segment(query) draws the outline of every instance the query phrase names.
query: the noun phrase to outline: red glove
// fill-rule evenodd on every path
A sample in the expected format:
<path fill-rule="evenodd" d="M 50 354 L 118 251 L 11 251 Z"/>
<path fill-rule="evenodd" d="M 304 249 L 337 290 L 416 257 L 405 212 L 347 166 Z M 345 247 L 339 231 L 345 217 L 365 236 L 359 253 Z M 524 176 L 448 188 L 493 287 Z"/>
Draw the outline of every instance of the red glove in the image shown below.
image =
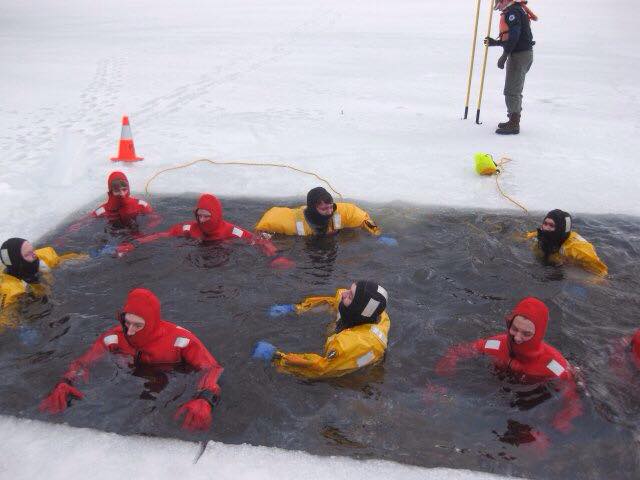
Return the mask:
<path fill-rule="evenodd" d="M 532 430 L 531 433 L 535 439 L 535 441 L 526 445 L 531 449 L 540 455 L 545 456 L 548 452 L 549 446 L 551 445 L 551 441 L 545 433 L 537 430 Z"/>
<path fill-rule="evenodd" d="M 275 268 L 281 269 L 285 269 L 294 268 L 296 264 L 295 261 L 293 261 L 285 257 L 280 256 L 274 259 L 270 262 L 270 267 Z"/>
<path fill-rule="evenodd" d="M 457 363 L 457 357 L 450 355 L 446 355 L 440 359 L 436 365 L 435 371 L 438 376 L 450 376 L 454 374 L 456 369 Z"/>
<path fill-rule="evenodd" d="M 39 406 L 39 411 L 55 414 L 63 412 L 67 408 L 68 400 L 69 402 L 68 396 L 72 395 L 80 399 L 84 397 L 83 393 L 66 382 L 59 382 L 45 399 L 43 399 Z"/>
<path fill-rule="evenodd" d="M 266 256 L 273 256 L 277 254 L 277 249 L 273 243 L 269 239 L 265 238 L 254 238 L 254 242 L 262 251 Z"/>
<path fill-rule="evenodd" d="M 123 256 L 123 255 L 132 251 L 135 249 L 135 245 L 131 243 L 127 242 L 124 242 L 117 246 L 116 251 L 118 255 L 119 256 Z"/>
<path fill-rule="evenodd" d="M 210 428 L 211 424 L 211 412 L 212 408 L 209 402 L 201 398 L 197 398 L 189 401 L 182 405 L 176 412 L 174 419 L 178 420 L 182 413 L 186 412 L 182 426 L 184 429 L 193 431 L 198 430 L 206 430 Z"/>
<path fill-rule="evenodd" d="M 561 415 L 557 415 L 554 419 L 552 423 L 553 427 L 557 430 L 563 433 L 567 433 L 574 429 L 573 427 L 569 420 L 568 420 Z"/>

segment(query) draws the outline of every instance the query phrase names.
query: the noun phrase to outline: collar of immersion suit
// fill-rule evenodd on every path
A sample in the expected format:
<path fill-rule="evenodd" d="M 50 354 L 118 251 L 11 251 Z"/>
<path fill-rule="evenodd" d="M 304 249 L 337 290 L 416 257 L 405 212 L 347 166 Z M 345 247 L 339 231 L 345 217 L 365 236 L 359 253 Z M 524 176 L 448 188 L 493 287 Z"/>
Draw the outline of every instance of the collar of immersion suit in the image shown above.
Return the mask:
<path fill-rule="evenodd" d="M 338 306 L 339 318 L 336 327 L 336 332 L 358 325 L 368 323 L 377 323 L 380 315 L 386 308 L 388 295 L 386 290 L 381 286 L 374 282 L 368 281 L 358 281 L 356 284 L 356 290 L 352 301 L 348 307 L 344 305 L 341 300 Z"/>
<path fill-rule="evenodd" d="M 124 306 L 122 310 L 125 313 L 131 313 L 141 317 L 145 320 L 145 326 L 140 330 L 131 336 L 125 335 L 130 344 L 136 348 L 142 348 L 149 343 L 157 338 L 161 333 L 161 308 L 159 299 L 150 291 L 146 289 L 138 288 L 131 291 L 128 295 Z"/>
<path fill-rule="evenodd" d="M 6 268 L 5 270 L 7 274 L 15 277 L 28 283 L 36 283 L 39 281 L 40 259 L 36 257 L 36 260 L 29 262 L 23 258 L 21 251 L 22 246 L 27 240 L 20 238 L 10 238 L 3 243 L 0 247 L 0 259 Z"/>
<path fill-rule="evenodd" d="M 535 327 L 535 332 L 532 338 L 520 344 L 513 342 L 509 332 L 506 333 L 509 340 L 509 346 L 512 353 L 518 358 L 530 359 L 539 356 L 544 349 L 543 342 L 548 322 L 549 314 L 548 309 L 542 301 L 534 297 L 526 297 L 518 303 L 509 316 L 507 325 L 509 329 L 515 316 L 521 316 L 531 321 Z"/>
<path fill-rule="evenodd" d="M 194 214 L 197 222 L 202 232 L 208 236 L 214 236 L 218 230 L 223 227 L 223 212 L 222 205 L 218 198 L 211 194 L 204 194 L 199 197 Z M 198 221 L 197 212 L 200 208 L 209 211 L 211 215 L 210 220 L 201 223 Z"/>

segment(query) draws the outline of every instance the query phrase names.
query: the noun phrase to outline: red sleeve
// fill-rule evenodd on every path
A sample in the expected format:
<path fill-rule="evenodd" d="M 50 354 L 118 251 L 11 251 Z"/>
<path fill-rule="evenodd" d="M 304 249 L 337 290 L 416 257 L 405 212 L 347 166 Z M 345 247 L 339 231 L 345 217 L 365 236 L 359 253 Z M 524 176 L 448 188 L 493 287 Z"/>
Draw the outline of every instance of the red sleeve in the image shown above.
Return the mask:
<path fill-rule="evenodd" d="M 218 384 L 218 380 L 222 373 L 223 369 L 211 354 L 196 336 L 188 331 L 189 344 L 182 350 L 183 359 L 191 366 L 202 372 L 202 376 L 199 381 L 197 386 L 199 391 L 204 390 L 208 390 L 217 395 L 220 395 L 220 388 Z M 188 332 L 181 332 L 182 335 Z"/>
<path fill-rule="evenodd" d="M 69 367 L 62 377 L 72 383 L 78 379 L 80 376 L 85 382 L 88 378 L 89 367 L 103 356 L 108 350 L 107 344 L 109 341 L 111 336 L 115 336 L 117 340 L 116 339 L 115 345 L 119 340 L 117 332 L 120 327 L 116 326 L 101 335 L 92 345 L 87 351 L 71 363 Z"/>
<path fill-rule="evenodd" d="M 457 361 L 474 357 L 483 353 L 483 347 L 486 339 L 479 339 L 475 341 L 450 347 L 443 357 L 438 362 L 436 366 L 436 374 L 440 376 L 449 376 L 454 374 L 457 366 Z"/>
<path fill-rule="evenodd" d="M 553 423 L 554 428 L 562 432 L 568 432 L 572 429 L 571 420 L 583 414 L 582 404 L 578 394 L 577 387 L 575 380 L 569 366 L 560 378 L 559 387 L 562 398 L 562 409 L 554 416 Z"/>
<path fill-rule="evenodd" d="M 179 223 L 174 225 L 168 229 L 165 233 L 167 233 L 167 237 L 168 236 L 176 237 L 189 236 L 185 234 L 184 227 L 185 225 L 189 225 L 189 222 L 182 222 L 184 223 Z"/>
<path fill-rule="evenodd" d="M 259 236 L 256 236 L 252 233 L 236 225 L 231 225 L 231 238 L 240 238 L 249 244 L 254 245 L 261 250 L 264 255 L 269 256 L 273 256 L 277 253 L 277 249 L 270 240 Z"/>
<path fill-rule="evenodd" d="M 145 226 L 145 228 L 152 229 L 157 227 L 162 221 L 162 217 L 158 214 L 154 212 L 151 209 L 151 207 L 147 207 L 152 211 L 144 214 L 147 216 L 147 220 Z"/>

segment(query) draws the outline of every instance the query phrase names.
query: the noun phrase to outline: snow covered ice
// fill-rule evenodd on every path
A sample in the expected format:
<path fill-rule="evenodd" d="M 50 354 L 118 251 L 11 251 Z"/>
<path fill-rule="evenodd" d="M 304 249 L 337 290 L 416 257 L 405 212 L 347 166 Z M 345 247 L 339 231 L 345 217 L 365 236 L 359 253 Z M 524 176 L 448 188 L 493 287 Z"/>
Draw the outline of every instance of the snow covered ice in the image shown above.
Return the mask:
<path fill-rule="evenodd" d="M 504 74 L 494 66 L 499 52 L 490 51 L 480 127 L 470 119 L 462 121 L 474 2 L 291 0 L 229 2 L 188 0 L 180 2 L 111 0 L 100 2 L 36 0 L 0 4 L 2 74 L 0 78 L 0 146 L 3 156 L 0 174 L 1 238 L 19 236 L 36 240 L 80 207 L 103 195 L 106 176 L 116 165 L 107 160 L 116 153 L 122 114 L 130 117 L 137 152 L 145 161 L 122 167 L 138 192 L 157 170 L 198 159 L 284 163 L 320 174 L 347 198 L 383 203 L 399 201 L 431 206 L 497 209 L 517 209 L 498 194 L 493 179 L 477 177 L 472 167 L 473 152 L 484 151 L 512 158 L 502 177 L 502 187 L 531 211 L 561 208 L 574 214 L 587 213 L 640 214 L 638 143 L 640 101 L 638 85 L 640 66 L 635 29 L 640 7 L 634 0 L 611 3 L 589 0 L 576 3 L 531 0 L 540 21 L 533 24 L 536 56 L 525 87 L 521 134 L 514 138 L 494 135 L 495 124 L 506 119 L 502 93 Z M 3 450 L 0 456 L 0 474 L 9 478 L 36 478 L 53 458 L 66 460 L 50 478 L 77 478 L 98 463 L 104 467 L 123 458 L 103 446 L 134 443 L 145 452 L 140 462 L 174 461 L 191 469 L 194 447 L 180 442 L 121 438 L 112 435 L 2 417 Z M 314 178 L 279 169 L 201 165 L 165 174 L 150 185 L 151 193 L 213 192 L 221 196 L 258 197 L 301 196 L 318 183 Z M 226 461 L 214 464 L 210 446 L 200 462 L 212 468 L 190 470 L 197 479 L 222 468 L 221 478 L 254 478 L 247 457 L 256 463 L 278 458 L 272 474 L 287 478 L 287 472 L 304 471 L 320 479 L 318 459 L 308 455 L 260 448 L 215 445 L 215 449 Z M 422 470 L 380 462 L 374 464 L 332 459 L 343 464 L 344 477 L 463 478 L 474 474 Z M 158 469 L 157 478 L 185 477 L 185 471 Z M 474 112 L 480 68 L 475 70 L 470 109 Z M 478 47 L 475 66 L 479 67 L 482 50 Z M 479 38 L 483 34 L 484 3 Z"/>

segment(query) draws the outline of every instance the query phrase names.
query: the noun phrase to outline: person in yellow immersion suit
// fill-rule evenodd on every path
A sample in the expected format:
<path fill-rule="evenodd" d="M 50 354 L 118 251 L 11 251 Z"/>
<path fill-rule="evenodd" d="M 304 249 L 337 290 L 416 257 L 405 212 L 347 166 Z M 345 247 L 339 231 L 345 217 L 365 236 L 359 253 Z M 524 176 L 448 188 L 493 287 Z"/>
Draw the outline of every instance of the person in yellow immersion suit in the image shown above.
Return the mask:
<path fill-rule="evenodd" d="M 288 353 L 280 351 L 266 341 L 258 341 L 252 351 L 253 358 L 272 361 L 279 371 L 311 379 L 319 379 L 337 377 L 353 372 L 368 365 L 376 364 L 382 360 L 386 351 L 390 320 L 386 310 L 388 295 L 386 290 L 375 282 L 367 281 L 359 281 L 352 284 L 350 289 L 338 289 L 334 296 L 308 297 L 299 304 L 273 305 L 270 310 L 271 317 L 293 312 L 299 314 L 317 306 L 325 304 L 337 313 L 335 328 L 326 340 L 323 353 Z"/>
<path fill-rule="evenodd" d="M 0 247 L 0 259 L 5 267 L 4 272 L 0 274 L 0 327 L 12 323 L 9 307 L 16 304 L 17 300 L 25 293 L 30 293 L 36 296 L 42 296 L 46 294 L 46 288 L 42 283 L 42 276 L 65 260 L 85 257 L 74 253 L 60 255 L 51 247 L 45 247 L 35 250 L 31 243 L 21 238 L 9 238 Z"/>
<path fill-rule="evenodd" d="M 341 202 L 334 203 L 333 198 L 327 190 L 321 187 L 315 187 L 307 193 L 307 204 L 296 208 L 274 207 L 265 212 L 255 227 L 256 231 L 265 234 L 277 233 L 282 234 L 304 236 L 312 235 L 333 234 L 344 228 L 360 228 L 376 236 L 380 235 L 380 229 L 370 217 L 368 213 L 351 203 Z M 388 240 L 396 241 L 388 237 L 381 237 L 387 239 L 380 242 L 391 244 Z"/>
<path fill-rule="evenodd" d="M 555 208 L 546 215 L 541 225 L 536 231 L 527 233 L 527 238 L 534 240 L 536 249 L 546 259 L 555 264 L 561 264 L 567 261 L 578 265 L 587 270 L 600 276 L 606 276 L 608 272 L 608 267 L 598 256 L 592 244 L 587 241 L 576 232 L 572 230 L 572 219 L 570 214 Z"/>

